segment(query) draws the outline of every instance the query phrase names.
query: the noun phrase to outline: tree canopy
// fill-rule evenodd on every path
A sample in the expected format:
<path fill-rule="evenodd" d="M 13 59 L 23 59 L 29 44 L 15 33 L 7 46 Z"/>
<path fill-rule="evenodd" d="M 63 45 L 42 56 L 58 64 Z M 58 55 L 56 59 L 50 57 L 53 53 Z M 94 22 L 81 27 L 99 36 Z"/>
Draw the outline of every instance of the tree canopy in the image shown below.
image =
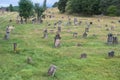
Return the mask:
<path fill-rule="evenodd" d="M 118 15 L 120 16 L 120 0 L 59 0 L 58 4 L 58 8 L 60 11 L 61 12 L 74 13 L 88 15 L 95 15 L 102 14 L 107 15 L 111 14 L 119 16 Z M 111 8 L 112 5 L 112 10 Z M 113 9 L 114 7 L 114 11 Z M 110 11 L 111 10 L 113 11 Z"/>
<path fill-rule="evenodd" d="M 28 17 L 29 18 L 33 13 L 33 5 L 31 1 L 29 0 L 20 0 L 19 5 L 19 15 L 24 18 L 25 18 L 26 22 Z"/>

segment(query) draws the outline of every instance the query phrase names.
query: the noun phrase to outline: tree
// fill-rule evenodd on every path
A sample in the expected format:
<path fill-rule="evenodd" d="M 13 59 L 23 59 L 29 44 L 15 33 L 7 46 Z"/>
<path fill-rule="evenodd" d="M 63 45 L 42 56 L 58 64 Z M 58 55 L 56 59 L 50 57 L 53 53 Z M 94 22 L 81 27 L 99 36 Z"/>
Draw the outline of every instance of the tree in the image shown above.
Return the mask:
<path fill-rule="evenodd" d="M 13 11 L 13 7 L 11 3 L 9 6 L 9 11 L 12 12 Z"/>
<path fill-rule="evenodd" d="M 117 7 L 112 5 L 108 7 L 107 11 L 108 15 L 113 16 L 117 15 Z"/>
<path fill-rule="evenodd" d="M 58 7 L 58 2 L 56 2 L 51 6 L 54 7 Z"/>
<path fill-rule="evenodd" d="M 44 8 L 39 6 L 39 3 L 36 3 L 35 6 L 35 11 L 37 15 L 37 20 L 40 21 L 41 21 L 41 18 L 43 14 L 44 10 Z"/>
<path fill-rule="evenodd" d="M 43 5 L 43 9 L 46 10 L 47 6 L 46 8 L 46 4 L 47 0 L 44 0 Z"/>
<path fill-rule="evenodd" d="M 63 13 L 65 12 L 65 8 L 68 0 L 59 0 L 58 4 L 58 8 L 62 14 Z"/>
<path fill-rule="evenodd" d="M 27 23 L 27 19 L 33 14 L 33 5 L 31 1 L 29 0 L 20 0 L 19 5 L 19 14 L 22 19 L 22 17 L 26 19 L 25 20 Z"/>

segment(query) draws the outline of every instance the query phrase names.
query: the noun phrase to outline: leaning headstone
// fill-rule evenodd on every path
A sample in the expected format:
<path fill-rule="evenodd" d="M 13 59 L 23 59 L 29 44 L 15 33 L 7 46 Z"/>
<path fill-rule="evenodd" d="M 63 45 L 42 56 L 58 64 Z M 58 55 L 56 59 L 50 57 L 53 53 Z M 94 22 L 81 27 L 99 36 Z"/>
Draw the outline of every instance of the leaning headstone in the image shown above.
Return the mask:
<path fill-rule="evenodd" d="M 87 27 L 86 29 L 85 27 L 85 32 L 89 32 L 89 27 Z"/>
<path fill-rule="evenodd" d="M 54 65 L 51 65 L 49 69 L 48 70 L 47 74 L 49 75 L 47 76 L 51 76 L 54 77 L 55 76 L 56 68 L 58 68 Z"/>
<path fill-rule="evenodd" d="M 83 38 L 86 38 L 87 36 L 87 32 L 84 32 L 83 34 Z"/>
<path fill-rule="evenodd" d="M 87 55 L 88 54 L 84 53 L 80 55 L 80 58 L 87 58 Z"/>
<path fill-rule="evenodd" d="M 59 33 L 55 36 L 54 41 L 54 45 L 56 48 L 60 46 L 60 40 L 61 38 Z"/>
<path fill-rule="evenodd" d="M 17 50 L 17 43 L 13 43 L 13 49 L 15 53 Z"/>
<path fill-rule="evenodd" d="M 61 28 L 62 27 L 58 26 L 58 32 L 61 32 Z"/>
<path fill-rule="evenodd" d="M 113 42 L 113 34 L 109 33 L 108 35 L 107 42 L 110 46 Z"/>
<path fill-rule="evenodd" d="M 114 51 L 110 51 L 109 53 L 108 51 L 108 57 L 114 57 Z"/>
<path fill-rule="evenodd" d="M 48 32 L 46 28 L 43 33 L 43 35 L 44 33 L 43 38 L 48 38 Z"/>
<path fill-rule="evenodd" d="M 115 37 L 113 37 L 113 44 L 118 44 L 118 39 L 115 35 Z"/>
<path fill-rule="evenodd" d="M 26 61 L 28 64 L 32 64 L 33 62 L 31 57 L 27 57 Z"/>
<path fill-rule="evenodd" d="M 76 32 L 73 33 L 73 38 L 77 38 L 78 33 Z"/>
<path fill-rule="evenodd" d="M 78 22 L 77 18 L 74 18 L 74 25 L 77 26 Z"/>
<path fill-rule="evenodd" d="M 4 38 L 7 40 L 9 39 L 10 32 L 9 25 L 8 25 L 6 29 L 6 33 Z"/>
<path fill-rule="evenodd" d="M 54 28 L 56 28 L 57 24 L 58 23 L 54 23 Z"/>

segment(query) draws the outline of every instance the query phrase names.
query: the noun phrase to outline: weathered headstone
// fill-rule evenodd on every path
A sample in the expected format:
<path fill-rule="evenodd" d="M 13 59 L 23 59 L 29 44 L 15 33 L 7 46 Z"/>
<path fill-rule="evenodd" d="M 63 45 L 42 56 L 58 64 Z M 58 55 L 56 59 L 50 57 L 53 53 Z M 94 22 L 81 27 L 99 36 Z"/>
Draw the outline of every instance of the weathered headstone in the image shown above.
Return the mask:
<path fill-rule="evenodd" d="M 84 53 L 80 55 L 80 58 L 87 58 L 87 55 L 88 54 Z"/>
<path fill-rule="evenodd" d="M 17 43 L 13 43 L 13 49 L 15 53 L 17 50 Z"/>
<path fill-rule="evenodd" d="M 54 45 L 56 48 L 60 46 L 60 40 L 61 38 L 59 33 L 57 34 L 56 35 L 54 39 Z"/>
<path fill-rule="evenodd" d="M 73 35 L 74 38 L 77 38 L 78 33 L 76 32 L 74 32 Z"/>
<path fill-rule="evenodd" d="M 115 35 L 115 38 L 113 35 L 113 44 L 118 44 L 118 39 Z"/>
<path fill-rule="evenodd" d="M 114 51 L 110 51 L 109 53 L 108 51 L 108 57 L 114 57 L 114 53 L 116 53 Z"/>
<path fill-rule="evenodd" d="M 54 28 L 56 28 L 57 24 L 58 23 L 54 23 Z"/>
<path fill-rule="evenodd" d="M 61 32 L 61 26 L 58 26 L 58 32 Z"/>
<path fill-rule="evenodd" d="M 54 65 L 51 65 L 49 69 L 48 70 L 47 74 L 49 75 L 47 76 L 51 76 L 54 77 L 55 76 L 56 68 L 58 68 Z"/>
<path fill-rule="evenodd" d="M 33 62 L 31 57 L 27 57 L 26 61 L 28 64 L 32 64 Z"/>
<path fill-rule="evenodd" d="M 48 38 L 48 32 L 46 28 L 43 33 L 43 35 L 44 33 L 43 38 Z"/>
<path fill-rule="evenodd" d="M 83 38 L 86 38 L 87 36 L 87 32 L 84 32 L 83 34 Z"/>
<path fill-rule="evenodd" d="M 85 27 L 85 32 L 89 32 L 89 27 L 87 27 L 86 29 Z"/>
<path fill-rule="evenodd" d="M 9 25 L 8 25 L 6 29 L 6 33 L 4 38 L 7 40 L 9 39 L 10 32 Z"/>
<path fill-rule="evenodd" d="M 113 34 L 109 33 L 108 35 L 107 42 L 110 46 L 113 42 Z"/>
<path fill-rule="evenodd" d="M 74 18 L 74 25 L 77 26 L 78 22 L 77 18 Z"/>

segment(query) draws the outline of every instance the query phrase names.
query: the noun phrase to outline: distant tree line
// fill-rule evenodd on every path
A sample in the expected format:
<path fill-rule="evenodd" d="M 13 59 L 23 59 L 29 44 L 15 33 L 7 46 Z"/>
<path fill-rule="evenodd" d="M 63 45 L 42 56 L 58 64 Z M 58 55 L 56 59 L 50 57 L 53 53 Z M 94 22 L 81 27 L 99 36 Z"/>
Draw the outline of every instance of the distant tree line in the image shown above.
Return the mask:
<path fill-rule="evenodd" d="M 88 15 L 101 15 L 99 14 L 114 16 L 120 16 L 120 0 L 59 0 L 58 4 L 58 8 L 62 14 L 63 13 L 66 12 L 71 14 L 74 13 Z"/>

